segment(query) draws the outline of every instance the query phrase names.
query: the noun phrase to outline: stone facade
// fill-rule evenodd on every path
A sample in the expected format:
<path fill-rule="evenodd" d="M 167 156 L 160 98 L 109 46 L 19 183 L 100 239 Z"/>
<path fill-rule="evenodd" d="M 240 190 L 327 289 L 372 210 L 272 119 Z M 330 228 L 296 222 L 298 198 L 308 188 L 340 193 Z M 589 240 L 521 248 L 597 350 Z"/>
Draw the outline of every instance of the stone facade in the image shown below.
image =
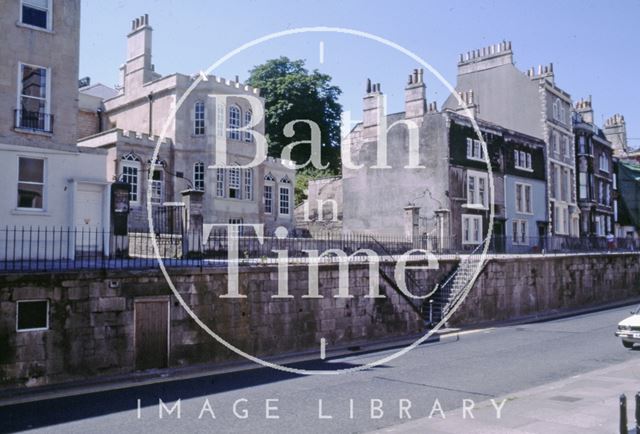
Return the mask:
<path fill-rule="evenodd" d="M 497 44 L 460 55 L 456 88 L 458 92 L 473 92 L 475 104 L 473 108 L 477 117 L 516 131 L 544 140 L 546 144 L 546 172 L 548 189 L 547 215 L 549 219 L 548 234 L 578 236 L 578 223 L 579 211 L 576 205 L 575 170 L 575 156 L 572 148 L 573 138 L 571 119 L 572 103 L 570 95 L 556 84 L 553 64 L 531 68 L 525 74 L 515 66 L 511 42 Z M 452 95 L 444 103 L 444 108 L 455 110 L 460 109 L 460 100 Z"/>
<path fill-rule="evenodd" d="M 598 236 L 602 237 L 614 231 L 613 185 L 614 169 L 612 158 L 613 154 L 612 146 L 601 129 L 595 123 L 591 97 L 576 102 L 576 106 L 573 120 L 575 139 L 575 147 L 577 162 L 577 182 L 578 203 L 581 211 L 580 228 L 580 236 Z"/>
<path fill-rule="evenodd" d="M 155 206 L 179 201 L 182 189 L 195 188 L 205 191 L 205 222 L 210 223 L 263 223 L 269 232 L 279 225 L 292 229 L 294 225 L 293 215 L 295 175 L 291 162 L 271 158 L 251 168 L 232 168 L 252 163 L 257 152 L 257 139 L 251 132 L 264 135 L 264 99 L 260 97 L 259 90 L 241 83 L 237 77 L 233 81 L 214 76 L 175 74 L 163 76 L 157 73 L 152 63 L 152 28 L 146 15 L 133 21 L 131 30 L 127 38 L 127 60 L 121 69 L 122 81 L 119 91 L 115 96 L 102 99 L 105 131 L 97 131 L 79 142 L 84 146 L 109 149 L 115 147 L 117 160 L 109 176 L 129 182 L 131 178 L 122 172 L 122 165 L 137 165 L 135 169 L 140 185 L 146 185 L 148 171 L 143 166 L 152 164 L 158 168 L 153 174 L 156 188 L 152 201 Z M 156 138 L 164 133 L 165 142 L 160 145 L 158 161 L 151 162 L 155 146 L 152 140 L 131 154 L 127 143 L 114 140 L 114 130 L 147 138 Z M 146 215 L 144 194 L 131 195 L 133 214 Z M 226 146 L 226 168 L 214 168 L 213 164 L 222 164 L 219 153 Z M 179 101 L 182 105 L 174 117 L 172 113 Z"/>
<path fill-rule="evenodd" d="M 478 118 L 474 119 L 485 142 L 492 171 L 490 178 L 481 142 L 465 109 L 438 111 L 435 104 L 427 104 L 422 74 L 420 70 L 407 86 L 406 112 L 387 115 L 382 112 L 384 97 L 378 84 L 364 96 L 363 123 L 357 125 L 344 141 L 343 146 L 348 147 L 352 163 L 360 168 L 343 167 L 342 192 L 347 200 L 343 200 L 343 231 L 414 236 L 423 235 L 437 238 L 441 247 L 473 250 L 485 237 L 489 226 L 490 202 L 494 203 L 494 233 L 499 243 L 513 247 L 515 235 L 519 248 L 529 251 L 539 244 L 537 236 L 546 232 L 546 174 L 545 144 L 542 140 Z M 419 165 L 408 169 L 412 134 L 417 134 Z M 417 210 L 417 231 L 405 227 L 405 212 L 407 205 Z M 471 91 L 461 95 L 472 112 L 477 106 Z M 378 167 L 379 147 L 385 148 L 388 167 Z M 416 89 L 420 90 L 425 111 L 417 112 L 415 108 Z M 490 197 L 490 180 L 493 184 L 493 197 Z M 514 234 L 511 230 L 515 222 L 518 226 Z M 323 193 L 319 199 L 326 200 L 329 196 Z M 317 214 L 313 222 L 317 226 Z M 513 156 L 517 150 L 518 160 Z"/>
<path fill-rule="evenodd" d="M 448 120 L 445 114 L 433 110 L 428 113 L 424 82 L 421 74 L 416 70 L 406 88 L 405 112 L 386 115 L 384 110 L 386 97 L 383 93 L 379 84 L 369 85 L 363 100 L 363 122 L 357 125 L 343 141 L 342 148 L 348 150 L 353 166 L 347 167 L 344 154 L 342 159 L 343 231 L 347 233 L 358 233 L 395 235 L 405 235 L 405 221 L 404 208 L 410 204 L 420 209 L 420 216 L 433 221 L 436 209 L 448 207 L 449 169 L 443 162 L 449 160 L 448 134 Z M 410 139 L 417 136 L 415 144 L 419 150 L 418 161 L 409 169 Z M 424 110 L 416 112 L 417 100 Z M 386 159 L 378 153 L 386 148 Z M 433 230 L 435 225 L 431 225 L 423 231 Z"/>

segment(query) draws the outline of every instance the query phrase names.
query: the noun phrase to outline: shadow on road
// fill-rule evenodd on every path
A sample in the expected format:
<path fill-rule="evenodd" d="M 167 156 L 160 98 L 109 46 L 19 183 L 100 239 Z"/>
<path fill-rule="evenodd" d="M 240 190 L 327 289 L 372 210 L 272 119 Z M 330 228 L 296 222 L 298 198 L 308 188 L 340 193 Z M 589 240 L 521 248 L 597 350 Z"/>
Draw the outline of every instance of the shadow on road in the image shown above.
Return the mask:
<path fill-rule="evenodd" d="M 220 374 L 190 379 L 175 380 L 146 385 L 134 386 L 125 389 L 88 393 L 66 397 L 49 399 L 0 407 L 0 433 L 13 432 L 43 427 L 125 411 L 134 411 L 137 407 L 137 400 L 141 399 L 142 407 L 158 405 L 158 398 L 167 404 L 180 399 L 184 400 L 194 398 L 297 378 L 302 375 L 266 368 L 257 368 L 251 370 Z M 309 361 L 287 365 L 295 368 L 311 370 L 341 370 L 355 367 L 360 365 L 341 362 L 332 362 L 328 359 L 324 361 Z M 384 366 L 378 366 L 372 369 L 384 368 Z"/>

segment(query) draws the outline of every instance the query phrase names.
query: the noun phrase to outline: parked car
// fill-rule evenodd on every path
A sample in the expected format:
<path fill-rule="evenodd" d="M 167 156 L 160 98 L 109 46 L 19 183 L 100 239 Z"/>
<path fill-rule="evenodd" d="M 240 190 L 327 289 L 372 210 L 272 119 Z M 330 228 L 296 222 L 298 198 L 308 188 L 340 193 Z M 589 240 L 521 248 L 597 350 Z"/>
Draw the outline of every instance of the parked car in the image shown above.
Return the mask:
<path fill-rule="evenodd" d="M 622 343 L 625 348 L 632 348 L 635 343 L 640 343 L 640 306 L 631 312 L 632 315 L 626 318 L 618 324 L 618 329 L 614 334 L 622 339 Z"/>

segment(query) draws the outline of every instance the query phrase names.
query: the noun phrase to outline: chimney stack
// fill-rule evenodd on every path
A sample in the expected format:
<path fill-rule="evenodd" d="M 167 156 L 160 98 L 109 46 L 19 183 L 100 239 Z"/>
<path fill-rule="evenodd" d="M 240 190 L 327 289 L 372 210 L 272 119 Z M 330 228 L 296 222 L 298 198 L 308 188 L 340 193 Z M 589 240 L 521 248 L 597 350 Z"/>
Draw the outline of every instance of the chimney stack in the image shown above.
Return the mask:
<path fill-rule="evenodd" d="M 605 121 L 603 131 L 607 139 L 612 145 L 615 156 L 625 156 L 629 151 L 627 140 L 626 124 L 624 118 L 621 114 L 616 114 Z"/>
<path fill-rule="evenodd" d="M 131 32 L 127 35 L 127 58 L 124 70 L 124 83 L 125 90 L 130 85 L 139 86 L 153 80 L 155 77 L 153 66 L 151 62 L 152 58 L 152 29 L 149 23 L 149 16 L 147 14 L 132 20 Z"/>
<path fill-rule="evenodd" d="M 424 69 L 414 69 L 405 88 L 405 118 L 408 119 L 421 120 L 426 112 L 427 103 L 426 96 L 426 87 L 423 78 Z"/>
<path fill-rule="evenodd" d="M 458 75 L 484 70 L 508 64 L 513 64 L 513 54 L 510 41 L 503 41 L 503 42 L 467 52 L 466 56 L 462 54 L 459 55 L 458 68 Z"/>
<path fill-rule="evenodd" d="M 370 79 L 367 78 L 366 93 L 363 99 L 363 137 L 364 141 L 377 140 L 378 132 L 378 128 L 380 124 L 380 118 L 385 115 L 384 110 L 384 95 L 380 92 L 380 83 L 374 83 L 372 84 Z"/>
<path fill-rule="evenodd" d="M 592 105 L 591 95 L 590 94 L 587 100 L 583 98 L 576 102 L 575 106 L 576 112 L 582 116 L 582 120 L 586 123 L 590 124 L 594 124 L 594 114 L 593 110 Z"/>

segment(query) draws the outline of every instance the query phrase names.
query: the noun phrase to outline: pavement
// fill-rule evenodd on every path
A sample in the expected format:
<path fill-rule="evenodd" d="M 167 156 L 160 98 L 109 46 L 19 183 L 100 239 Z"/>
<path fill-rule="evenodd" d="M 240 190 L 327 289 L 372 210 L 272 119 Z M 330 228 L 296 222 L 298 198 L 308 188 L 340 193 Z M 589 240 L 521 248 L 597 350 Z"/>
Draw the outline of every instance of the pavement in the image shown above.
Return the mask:
<path fill-rule="evenodd" d="M 640 391 L 640 362 L 632 360 L 605 368 L 574 376 L 570 378 L 480 402 L 471 407 L 470 402 L 466 412 L 461 408 L 443 413 L 434 410 L 432 417 L 427 417 L 374 432 L 378 434 L 386 433 L 403 434 L 415 433 L 446 434 L 456 433 L 565 434 L 577 433 L 586 434 L 619 433 L 620 413 L 619 397 L 624 393 L 627 398 L 627 416 L 629 433 L 635 433 L 635 394 Z"/>
<path fill-rule="evenodd" d="M 580 313 L 557 313 L 555 319 L 532 318 L 526 323 L 502 324 L 469 331 L 452 331 L 438 340 L 418 347 L 404 355 L 377 367 L 345 375 L 306 376 L 253 367 L 216 373 L 198 372 L 143 384 L 128 382 L 109 390 L 74 388 L 57 395 L 38 395 L 34 401 L 0 402 L 0 432 L 28 431 L 53 433 L 172 432 L 278 433 L 289 432 L 321 433 L 368 432 L 378 430 L 405 429 L 423 432 L 512 432 L 522 424 L 549 423 L 554 414 L 564 426 L 555 431 L 536 424 L 530 432 L 617 432 L 617 395 L 626 392 L 632 405 L 631 393 L 640 390 L 640 372 L 625 366 L 635 366 L 640 356 L 640 346 L 633 350 L 625 349 L 614 335 L 617 322 L 629 315 L 630 306 L 610 308 Z M 397 349 L 371 348 L 361 353 L 331 353 L 330 347 L 327 360 L 303 360 L 292 364 L 297 368 L 338 370 L 364 364 L 391 355 Z M 500 403 L 503 397 L 515 398 L 504 403 L 503 417 L 497 425 L 483 413 L 491 398 Z M 472 400 L 477 407 L 476 426 L 459 426 L 464 400 Z M 170 407 L 180 400 L 181 419 L 162 411 L 159 399 Z M 428 417 L 437 401 L 449 417 L 443 421 Z M 250 415 L 245 419 L 239 418 L 234 412 L 235 402 Z M 278 419 L 266 418 L 266 406 L 275 406 Z M 610 369 L 612 373 L 589 381 L 591 373 Z M 215 420 L 207 413 L 200 417 L 203 408 L 209 405 L 215 412 Z M 398 407 L 412 404 L 409 419 Z M 379 416 L 370 407 L 381 404 L 384 414 Z M 579 378 L 587 378 L 586 383 L 571 383 Z M 440 426 L 435 431 L 435 422 L 453 424 Z M 592 428 L 581 427 L 586 423 L 594 423 Z M 529 403 L 525 398 L 530 396 L 537 400 Z M 598 415 L 608 420 L 591 420 Z M 555 388 L 563 383 L 567 389 Z"/>

